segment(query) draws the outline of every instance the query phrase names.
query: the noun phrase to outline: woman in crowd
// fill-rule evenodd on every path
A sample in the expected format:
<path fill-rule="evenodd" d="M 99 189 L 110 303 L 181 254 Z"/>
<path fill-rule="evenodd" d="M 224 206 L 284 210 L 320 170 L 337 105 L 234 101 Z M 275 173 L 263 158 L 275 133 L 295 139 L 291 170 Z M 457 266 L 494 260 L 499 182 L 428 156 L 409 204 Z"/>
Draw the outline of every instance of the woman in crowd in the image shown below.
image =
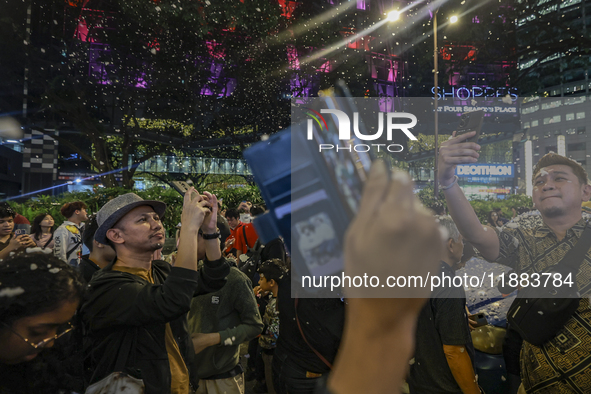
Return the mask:
<path fill-rule="evenodd" d="M 0 393 L 43 392 L 56 392 L 61 389 L 72 389 L 81 384 L 73 376 L 79 374 L 65 372 L 73 358 L 64 355 L 61 349 L 51 349 L 57 339 L 72 331 L 73 327 L 70 322 L 83 296 L 85 287 L 77 271 L 67 264 L 49 254 L 39 253 L 24 253 L 8 259 L 0 263 L 0 350 L 0 377 Z"/>
<path fill-rule="evenodd" d="M 31 237 L 38 247 L 45 249 L 53 249 L 54 245 L 53 233 L 54 231 L 54 220 L 52 216 L 47 213 L 37 215 L 34 219 L 31 230 Z"/>
<path fill-rule="evenodd" d="M 488 219 L 489 225 L 493 227 L 494 228 L 501 228 L 503 225 L 502 221 L 499 218 L 498 213 L 493 210 L 494 211 L 490 211 L 488 215 Z"/>

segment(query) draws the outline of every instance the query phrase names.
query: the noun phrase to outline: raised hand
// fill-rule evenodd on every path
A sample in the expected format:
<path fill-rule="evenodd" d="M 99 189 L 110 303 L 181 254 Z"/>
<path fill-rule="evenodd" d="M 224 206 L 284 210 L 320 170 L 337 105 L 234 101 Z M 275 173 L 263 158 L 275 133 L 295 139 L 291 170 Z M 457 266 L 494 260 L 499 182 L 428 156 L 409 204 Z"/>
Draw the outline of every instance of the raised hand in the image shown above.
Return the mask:
<path fill-rule="evenodd" d="M 209 208 L 201 226 L 202 231 L 207 234 L 215 233 L 217 230 L 217 223 L 218 201 L 216 196 L 208 192 L 204 192 L 202 196 L 207 202 Z"/>
<path fill-rule="evenodd" d="M 481 147 L 477 143 L 464 141 L 472 137 L 477 133 L 475 131 L 457 136 L 455 131 L 454 131 L 451 138 L 443 143 L 442 144 L 439 150 L 438 173 L 439 182 L 443 186 L 447 186 L 453 182 L 455 166 L 459 164 L 468 164 L 477 162 L 479 156 L 478 151 Z"/>

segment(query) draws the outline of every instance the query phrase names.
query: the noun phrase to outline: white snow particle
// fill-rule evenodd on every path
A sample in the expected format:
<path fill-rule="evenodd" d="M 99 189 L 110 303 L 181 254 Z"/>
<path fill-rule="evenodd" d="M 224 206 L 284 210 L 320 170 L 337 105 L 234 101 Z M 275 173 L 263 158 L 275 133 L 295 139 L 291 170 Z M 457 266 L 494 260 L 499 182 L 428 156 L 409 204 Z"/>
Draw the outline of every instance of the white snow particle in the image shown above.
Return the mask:
<path fill-rule="evenodd" d="M 7 288 L 0 290 L 0 297 L 12 297 L 17 296 L 24 293 L 25 292 L 23 288 L 19 287 L 14 287 L 16 288 Z"/>

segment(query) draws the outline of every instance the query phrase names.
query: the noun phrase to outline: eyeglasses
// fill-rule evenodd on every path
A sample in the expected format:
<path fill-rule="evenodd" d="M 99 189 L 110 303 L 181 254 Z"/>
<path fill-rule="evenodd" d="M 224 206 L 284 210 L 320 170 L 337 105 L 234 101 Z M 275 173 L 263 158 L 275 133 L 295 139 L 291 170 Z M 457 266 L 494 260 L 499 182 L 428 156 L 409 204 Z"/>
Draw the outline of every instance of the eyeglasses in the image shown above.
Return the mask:
<path fill-rule="evenodd" d="M 31 346 L 36 349 L 43 348 L 49 343 L 56 340 L 66 334 L 70 332 L 74 329 L 74 326 L 69 322 L 66 324 L 59 327 L 57 331 L 56 335 L 45 339 L 37 343 L 33 343 L 28 339 L 24 337 L 12 329 L 7 323 L 0 322 L 5 326 L 13 333 L 19 337 Z"/>

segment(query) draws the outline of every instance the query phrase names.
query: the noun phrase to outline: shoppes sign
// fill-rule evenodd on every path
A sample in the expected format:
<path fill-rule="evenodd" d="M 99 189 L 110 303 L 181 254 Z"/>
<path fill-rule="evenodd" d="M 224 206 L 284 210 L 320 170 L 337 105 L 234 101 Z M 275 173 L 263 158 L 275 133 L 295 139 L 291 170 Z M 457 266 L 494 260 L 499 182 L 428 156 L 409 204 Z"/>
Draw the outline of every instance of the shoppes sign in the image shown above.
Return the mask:
<path fill-rule="evenodd" d="M 473 164 L 471 165 L 458 165 L 456 168 L 456 175 L 460 177 L 514 177 L 514 164 Z"/>

